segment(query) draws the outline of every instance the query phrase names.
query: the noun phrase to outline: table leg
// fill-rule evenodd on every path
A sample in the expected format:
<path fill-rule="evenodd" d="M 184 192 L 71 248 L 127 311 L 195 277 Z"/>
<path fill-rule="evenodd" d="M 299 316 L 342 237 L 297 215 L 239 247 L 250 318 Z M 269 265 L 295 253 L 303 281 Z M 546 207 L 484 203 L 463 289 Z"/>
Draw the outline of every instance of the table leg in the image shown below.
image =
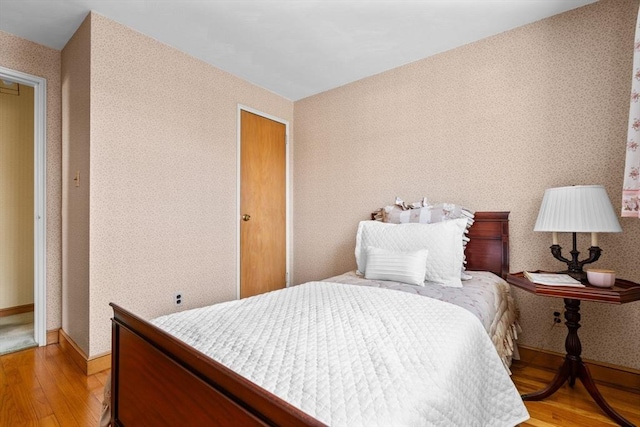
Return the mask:
<path fill-rule="evenodd" d="M 550 384 L 544 388 L 535 392 L 525 394 L 521 396 L 522 400 L 529 400 L 534 401 L 541 400 L 545 399 L 555 393 L 566 381 L 569 378 L 570 366 L 566 358 L 565 361 L 558 371 L 556 375 Z"/>
<path fill-rule="evenodd" d="M 604 412 L 621 426 L 626 427 L 635 427 L 632 423 L 623 417 L 612 408 L 605 400 L 597 388 L 586 365 L 581 362 L 579 374 L 579 378 L 593 399 Z"/>
<path fill-rule="evenodd" d="M 564 361 L 553 380 L 548 386 L 538 391 L 522 395 L 523 400 L 529 400 L 533 401 L 542 400 L 550 396 L 554 393 L 568 380 L 571 387 L 573 387 L 577 378 L 579 378 L 591 396 L 598 405 L 606 414 L 623 427 L 633 427 L 635 426 L 619 414 L 606 402 L 598 390 L 587 367 L 580 357 L 582 348 L 577 332 L 580 327 L 580 315 L 579 311 L 580 305 L 580 300 L 565 298 L 565 323 L 568 329 L 568 333 L 565 342 L 565 348 L 567 353 Z"/>

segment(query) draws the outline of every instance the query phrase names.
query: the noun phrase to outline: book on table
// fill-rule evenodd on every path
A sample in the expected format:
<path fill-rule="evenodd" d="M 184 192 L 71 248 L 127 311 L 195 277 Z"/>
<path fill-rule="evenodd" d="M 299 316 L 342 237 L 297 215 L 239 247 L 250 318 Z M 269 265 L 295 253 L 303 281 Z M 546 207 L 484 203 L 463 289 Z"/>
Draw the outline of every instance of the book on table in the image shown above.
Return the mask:
<path fill-rule="evenodd" d="M 581 282 L 575 279 L 568 274 L 552 273 L 534 273 L 525 271 L 524 276 L 530 281 L 534 283 L 539 284 L 550 286 L 559 286 L 582 287 L 586 287 Z"/>

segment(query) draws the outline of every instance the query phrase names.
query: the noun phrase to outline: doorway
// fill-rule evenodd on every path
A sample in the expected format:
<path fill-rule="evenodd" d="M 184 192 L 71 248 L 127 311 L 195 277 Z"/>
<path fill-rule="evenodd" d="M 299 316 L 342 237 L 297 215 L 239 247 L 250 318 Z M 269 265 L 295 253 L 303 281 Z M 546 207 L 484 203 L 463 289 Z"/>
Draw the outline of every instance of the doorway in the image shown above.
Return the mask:
<path fill-rule="evenodd" d="M 34 317 L 33 309 L 34 275 L 33 263 L 34 229 L 32 221 L 33 205 L 33 154 L 34 150 L 33 137 L 33 108 L 34 88 L 5 79 L 0 79 L 0 86 L 0 283 L 2 287 L 0 302 L 0 354 L 7 353 L 30 347 L 35 346 L 33 323 Z"/>
<path fill-rule="evenodd" d="M 45 253 L 46 249 L 45 186 L 45 154 L 46 80 L 32 75 L 0 67 L 0 353 L 6 353 L 37 345 L 46 345 L 46 306 Z"/>
<path fill-rule="evenodd" d="M 243 298 L 283 288 L 288 284 L 289 259 L 288 252 L 289 221 L 288 148 L 288 122 L 245 107 L 240 106 L 238 112 L 239 128 L 238 157 L 239 217 L 238 296 Z"/>

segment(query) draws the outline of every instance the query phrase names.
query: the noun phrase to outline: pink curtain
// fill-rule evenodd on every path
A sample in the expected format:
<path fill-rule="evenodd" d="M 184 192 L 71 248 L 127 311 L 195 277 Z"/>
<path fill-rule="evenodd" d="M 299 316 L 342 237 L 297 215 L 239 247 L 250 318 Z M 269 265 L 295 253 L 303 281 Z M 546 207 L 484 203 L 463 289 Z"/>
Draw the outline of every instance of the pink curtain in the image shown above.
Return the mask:
<path fill-rule="evenodd" d="M 623 188 L 622 213 L 622 217 L 636 217 L 640 218 L 640 9 L 636 26 L 634 49 L 633 72 L 629 120 L 628 136 L 626 144 L 626 159 Z"/>

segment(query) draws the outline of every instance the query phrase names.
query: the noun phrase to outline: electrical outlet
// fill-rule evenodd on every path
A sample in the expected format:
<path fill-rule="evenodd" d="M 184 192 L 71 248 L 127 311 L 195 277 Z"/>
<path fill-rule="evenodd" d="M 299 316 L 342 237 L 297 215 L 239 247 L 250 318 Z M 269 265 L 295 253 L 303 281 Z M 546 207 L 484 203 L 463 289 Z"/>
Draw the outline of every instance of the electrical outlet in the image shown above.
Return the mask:
<path fill-rule="evenodd" d="M 550 307 L 552 316 L 553 316 L 553 326 L 562 324 L 562 316 L 564 313 L 564 309 L 560 309 L 554 306 Z"/>
<path fill-rule="evenodd" d="M 557 311 L 556 311 L 553 313 L 554 317 L 554 323 L 557 324 L 561 323 L 561 317 L 560 319 L 561 313 Z"/>
<path fill-rule="evenodd" d="M 183 301 L 183 293 L 181 292 L 179 292 L 174 295 L 174 302 L 176 306 L 181 305 Z"/>

